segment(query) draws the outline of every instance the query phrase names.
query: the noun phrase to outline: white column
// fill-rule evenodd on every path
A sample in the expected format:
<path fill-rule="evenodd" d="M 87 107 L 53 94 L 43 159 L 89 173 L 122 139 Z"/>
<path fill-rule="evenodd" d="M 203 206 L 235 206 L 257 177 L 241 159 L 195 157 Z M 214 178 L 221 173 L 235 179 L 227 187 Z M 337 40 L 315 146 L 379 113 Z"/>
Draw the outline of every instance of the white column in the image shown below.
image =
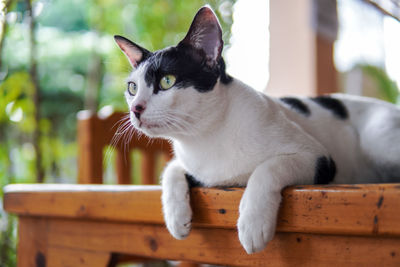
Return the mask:
<path fill-rule="evenodd" d="M 316 91 L 315 49 L 315 34 L 312 28 L 311 20 L 312 16 L 312 0 L 270 0 L 270 57 L 269 61 L 270 79 L 266 91 L 267 94 L 275 96 L 296 95 L 315 95 Z"/>

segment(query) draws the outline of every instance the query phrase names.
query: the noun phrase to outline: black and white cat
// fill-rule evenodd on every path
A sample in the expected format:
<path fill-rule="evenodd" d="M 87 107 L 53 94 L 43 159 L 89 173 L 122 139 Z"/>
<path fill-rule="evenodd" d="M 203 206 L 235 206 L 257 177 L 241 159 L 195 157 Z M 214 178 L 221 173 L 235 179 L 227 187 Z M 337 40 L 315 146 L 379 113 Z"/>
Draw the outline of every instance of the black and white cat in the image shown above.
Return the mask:
<path fill-rule="evenodd" d="M 162 173 L 162 203 L 166 225 L 170 233 L 177 239 L 186 238 L 191 229 L 192 211 L 190 206 L 188 177 L 205 186 L 246 186 L 239 208 L 240 215 L 237 224 L 240 242 L 248 253 L 260 252 L 274 236 L 278 210 L 281 200 L 281 190 L 288 185 L 305 184 L 390 182 L 400 177 L 400 109 L 393 105 L 373 99 L 342 95 L 335 95 L 312 98 L 272 98 L 258 92 L 226 74 L 224 61 L 221 55 L 223 45 L 221 27 L 213 11 L 207 5 L 198 11 L 185 38 L 176 46 L 154 52 L 150 52 L 121 36 L 115 36 L 116 41 L 131 63 L 133 70 L 127 81 L 126 99 L 129 105 L 131 124 L 139 131 L 151 137 L 167 138 L 173 142 L 175 156 Z"/>

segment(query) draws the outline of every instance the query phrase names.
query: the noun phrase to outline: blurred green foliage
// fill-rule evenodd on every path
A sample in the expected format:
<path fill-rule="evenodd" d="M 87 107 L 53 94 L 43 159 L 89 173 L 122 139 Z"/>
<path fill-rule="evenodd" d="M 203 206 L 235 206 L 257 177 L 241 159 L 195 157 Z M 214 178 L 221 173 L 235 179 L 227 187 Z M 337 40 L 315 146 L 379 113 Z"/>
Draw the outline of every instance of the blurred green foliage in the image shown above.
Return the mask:
<path fill-rule="evenodd" d="M 379 67 L 371 65 L 359 65 L 358 67 L 375 82 L 377 88 L 380 95 L 378 96 L 384 100 L 394 104 L 400 104 L 400 93 L 396 83 L 389 77 L 385 70 Z"/>
<path fill-rule="evenodd" d="M 220 18 L 224 31 L 225 44 L 228 44 L 232 22 L 231 13 L 234 0 L 189 1 L 167 0 L 37 0 L 32 2 L 34 18 L 36 23 L 35 38 L 36 48 L 35 57 L 38 68 L 38 81 L 40 89 L 40 107 L 35 106 L 33 99 L 34 84 L 28 71 L 31 64 L 30 49 L 29 15 L 27 0 L 2 0 L 0 4 L 0 8 L 4 9 L 4 3 L 10 3 L 6 17 L 0 12 L 0 19 L 6 22 L 6 32 L 1 37 L 4 44 L 1 51 L 0 80 L 0 187 L 13 182 L 35 182 L 35 150 L 32 136 L 35 129 L 40 129 L 41 137 L 39 146 L 43 156 L 41 164 L 45 171 L 45 182 L 68 182 L 75 183 L 77 174 L 76 113 L 80 110 L 93 107 L 87 104 L 94 101 L 95 111 L 109 105 L 113 106 L 114 110 L 126 110 L 123 94 L 125 88 L 125 78 L 130 70 L 129 64 L 113 40 L 113 35 L 117 34 L 125 36 L 150 50 L 155 50 L 175 44 L 184 36 L 196 11 L 203 5 L 207 3 L 212 6 Z M 15 218 L 6 215 L 1 209 L 0 218 L 0 266 L 15 266 Z M 41 118 L 37 126 L 35 121 L 34 112 L 37 107 Z M 94 94 L 87 94 L 90 87 Z"/>
<path fill-rule="evenodd" d="M 102 0 L 88 1 L 80 0 L 66 1 L 62 0 L 52 1 L 33 1 L 35 18 L 37 25 L 36 33 L 37 55 L 41 103 L 40 108 L 41 120 L 39 125 L 42 135 L 42 149 L 51 146 L 45 154 L 55 162 L 44 160 L 47 181 L 55 181 L 61 177 L 51 172 L 51 164 L 62 165 L 62 153 L 54 153 L 53 144 L 57 147 L 75 143 L 76 125 L 76 112 L 85 108 L 86 90 L 90 81 L 89 72 L 93 58 L 99 58 L 98 79 L 98 94 L 94 100 L 98 103 L 98 109 L 110 104 L 117 110 L 126 110 L 122 92 L 125 90 L 125 78 L 130 70 L 129 64 L 113 40 L 113 35 L 122 34 L 152 51 L 175 44 L 184 37 L 195 12 L 207 2 L 202 0 L 190 1 L 155 0 L 149 1 L 142 0 L 128 1 Z M 10 150 L 6 152 L 2 145 L 2 158 L 16 159 L 9 154 L 12 149 L 16 149 L 15 155 L 22 155 L 15 168 L 2 163 L 0 177 L 3 182 L 8 168 L 8 177 L 33 181 L 32 170 L 18 172 L 20 164 L 31 161 L 30 135 L 35 128 L 33 113 L 35 109 L 32 99 L 33 84 L 29 75 L 29 34 L 27 24 L 26 2 L 14 0 L 7 16 L 8 27 L 6 32 L 2 54 L 3 63 L 0 70 L 0 123 L 1 127 L 0 142 L 7 143 Z M 225 16 L 220 16 L 222 25 L 225 30 L 224 38 L 227 45 L 230 34 L 232 1 L 214 1 L 208 1 L 218 13 L 223 7 Z M 71 156 L 75 156 L 76 151 L 72 151 Z M 76 175 L 71 175 L 72 182 Z"/>

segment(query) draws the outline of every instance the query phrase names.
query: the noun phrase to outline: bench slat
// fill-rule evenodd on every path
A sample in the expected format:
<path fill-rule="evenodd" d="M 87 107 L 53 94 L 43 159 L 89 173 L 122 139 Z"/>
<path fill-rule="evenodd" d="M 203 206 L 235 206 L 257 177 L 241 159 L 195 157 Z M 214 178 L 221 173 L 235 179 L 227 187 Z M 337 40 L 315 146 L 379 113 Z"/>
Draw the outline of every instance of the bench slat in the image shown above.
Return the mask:
<path fill-rule="evenodd" d="M 336 234 L 363 235 L 377 235 L 400 236 L 400 184 L 374 184 L 372 185 L 349 185 L 297 186 L 286 188 L 283 192 L 283 202 L 281 206 L 278 222 L 278 231 L 283 232 Z M 20 215 L 91 219 L 107 221 L 138 222 L 156 224 L 164 224 L 161 209 L 161 186 L 119 186 L 97 185 L 43 185 L 10 185 L 5 188 L 4 207 L 6 211 Z M 193 188 L 191 192 L 192 205 L 194 212 L 193 223 L 195 227 L 235 228 L 238 215 L 238 206 L 244 190 L 239 188 L 220 189 L 214 188 Z"/>
<path fill-rule="evenodd" d="M 365 236 L 350 236 L 292 233 L 277 233 L 274 239 L 268 244 L 266 249 L 259 253 L 247 255 L 239 242 L 235 229 L 194 228 L 186 240 L 175 240 L 162 225 L 157 225 L 134 223 L 119 223 L 61 219 L 54 219 L 49 222 L 48 229 L 52 233 L 48 238 L 48 247 L 62 247 L 81 250 L 111 251 L 125 254 L 173 260 L 182 260 L 231 266 L 372 266 L 397 266 L 400 262 L 400 239 L 381 237 L 369 238 Z"/>

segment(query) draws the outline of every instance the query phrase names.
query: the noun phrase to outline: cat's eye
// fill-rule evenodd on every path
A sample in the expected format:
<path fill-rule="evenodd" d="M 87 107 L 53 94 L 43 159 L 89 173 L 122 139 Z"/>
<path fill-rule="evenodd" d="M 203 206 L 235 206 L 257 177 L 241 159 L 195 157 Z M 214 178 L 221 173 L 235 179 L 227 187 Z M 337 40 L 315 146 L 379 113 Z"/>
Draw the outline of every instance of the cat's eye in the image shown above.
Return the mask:
<path fill-rule="evenodd" d="M 135 96 L 137 92 L 137 87 L 136 83 L 132 82 L 128 82 L 127 90 L 128 92 L 131 96 Z"/>
<path fill-rule="evenodd" d="M 160 81 L 160 87 L 162 90 L 166 90 L 171 88 L 172 87 L 173 87 L 176 82 L 176 77 L 173 75 L 167 75 L 163 77 L 162 78 Z"/>

